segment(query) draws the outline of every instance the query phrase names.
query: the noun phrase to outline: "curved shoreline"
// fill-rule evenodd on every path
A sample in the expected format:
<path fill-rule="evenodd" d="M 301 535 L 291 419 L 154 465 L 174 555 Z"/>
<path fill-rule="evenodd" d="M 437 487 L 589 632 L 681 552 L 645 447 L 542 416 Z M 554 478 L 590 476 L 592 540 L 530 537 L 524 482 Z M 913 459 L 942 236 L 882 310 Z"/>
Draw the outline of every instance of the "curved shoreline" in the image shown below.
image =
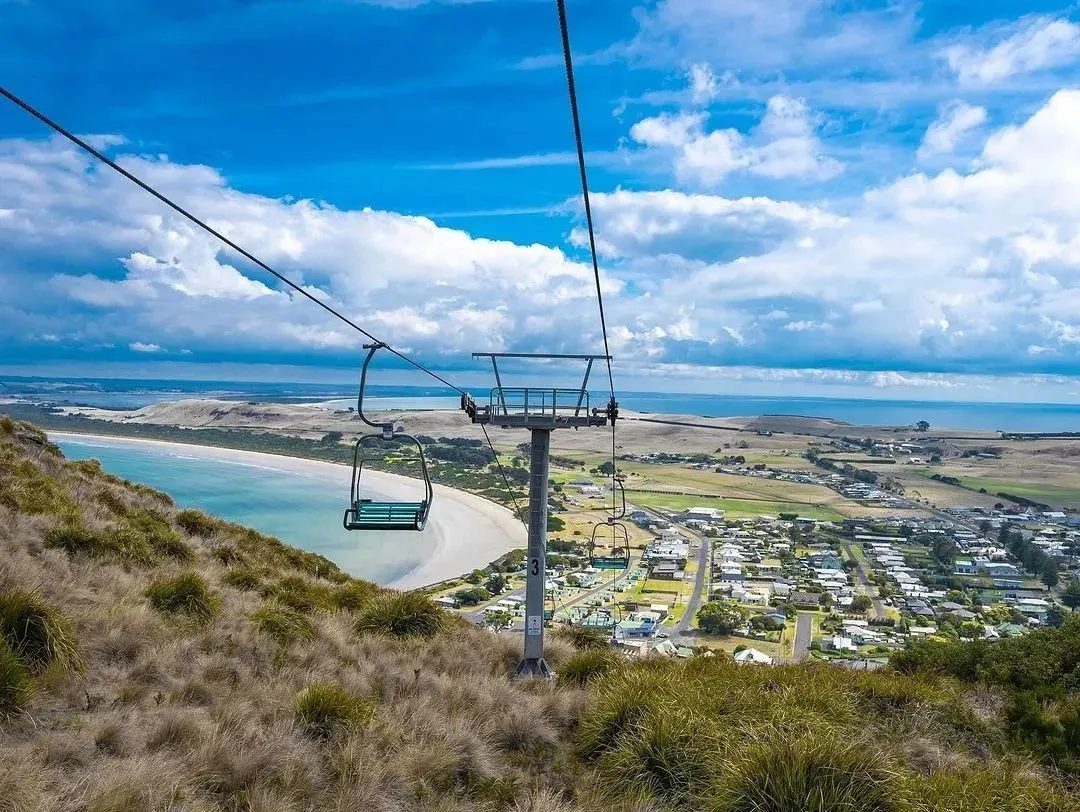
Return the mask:
<path fill-rule="evenodd" d="M 413 589 L 453 578 L 488 564 L 511 550 L 526 547 L 526 534 L 523 526 L 510 510 L 482 497 L 434 483 L 435 499 L 427 530 L 434 539 L 435 549 L 430 559 L 385 586 L 394 588 Z M 332 462 L 306 459 L 277 454 L 169 441 L 48 430 L 49 436 L 104 446 L 138 446 L 164 451 L 182 450 L 194 457 L 231 463 L 246 464 L 290 474 L 324 479 L 337 488 L 348 481 L 349 466 Z M 408 498 L 415 492 L 415 480 L 393 473 L 365 470 L 365 478 L 370 476 L 377 492 L 391 499 Z"/>

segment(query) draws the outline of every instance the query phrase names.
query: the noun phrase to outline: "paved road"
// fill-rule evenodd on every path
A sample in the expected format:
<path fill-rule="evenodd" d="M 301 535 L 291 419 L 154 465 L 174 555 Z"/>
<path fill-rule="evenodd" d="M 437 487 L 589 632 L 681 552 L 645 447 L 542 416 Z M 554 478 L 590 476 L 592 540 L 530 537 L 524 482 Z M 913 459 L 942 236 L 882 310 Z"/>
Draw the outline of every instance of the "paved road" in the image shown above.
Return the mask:
<path fill-rule="evenodd" d="M 879 596 L 878 588 L 870 582 L 861 559 L 856 556 L 853 551 L 850 544 L 844 543 L 844 547 L 849 557 L 857 563 L 856 569 L 857 579 L 864 591 L 873 601 L 873 609 L 874 613 L 877 618 L 884 618 L 887 614 L 885 607 Z"/>
<path fill-rule="evenodd" d="M 687 602 L 685 611 L 679 622 L 672 631 L 671 638 L 674 642 L 678 642 L 688 634 L 692 636 L 691 626 L 692 620 L 703 601 L 703 594 L 707 587 L 711 568 L 711 540 L 692 531 L 683 525 L 679 525 L 679 531 L 692 539 L 697 541 L 699 545 L 698 558 L 698 566 L 693 591 Z M 653 515 L 665 521 L 671 521 L 668 516 L 658 511 L 640 506 L 634 506 L 628 505 L 628 510 L 639 510 Z"/>
<path fill-rule="evenodd" d="M 813 615 L 806 613 L 800 613 L 797 617 L 795 636 L 793 647 L 793 658 L 798 662 L 805 660 L 809 655 L 810 647 L 812 636 L 812 627 Z"/>
<path fill-rule="evenodd" d="M 519 597 L 524 597 L 526 589 L 525 585 L 498 596 L 479 610 L 462 614 L 467 620 L 477 625 L 482 625 L 484 621 L 484 608 L 494 604 L 499 600 L 514 596 Z M 565 609 L 578 604 L 612 588 L 612 578 L 605 576 L 600 585 L 569 601 L 557 603 L 557 609 Z M 625 579 L 629 572 L 635 565 L 635 561 L 632 557 L 629 564 L 623 571 L 607 571 L 614 574 L 614 579 L 616 583 Z M 515 623 L 510 630 L 520 630 L 524 628 L 523 623 Z M 550 603 L 544 607 L 550 608 Z"/>

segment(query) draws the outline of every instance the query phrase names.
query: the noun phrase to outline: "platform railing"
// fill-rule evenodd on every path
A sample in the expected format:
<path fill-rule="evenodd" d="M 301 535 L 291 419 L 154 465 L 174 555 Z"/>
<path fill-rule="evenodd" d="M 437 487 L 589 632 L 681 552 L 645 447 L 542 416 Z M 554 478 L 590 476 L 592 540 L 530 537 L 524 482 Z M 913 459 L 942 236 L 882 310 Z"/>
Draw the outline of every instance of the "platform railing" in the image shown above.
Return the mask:
<path fill-rule="evenodd" d="M 564 417 L 581 417 L 589 415 L 589 394 L 587 390 L 531 387 L 517 388 L 495 387 L 490 390 L 488 407 L 490 416 L 503 416 L 549 418 Z"/>

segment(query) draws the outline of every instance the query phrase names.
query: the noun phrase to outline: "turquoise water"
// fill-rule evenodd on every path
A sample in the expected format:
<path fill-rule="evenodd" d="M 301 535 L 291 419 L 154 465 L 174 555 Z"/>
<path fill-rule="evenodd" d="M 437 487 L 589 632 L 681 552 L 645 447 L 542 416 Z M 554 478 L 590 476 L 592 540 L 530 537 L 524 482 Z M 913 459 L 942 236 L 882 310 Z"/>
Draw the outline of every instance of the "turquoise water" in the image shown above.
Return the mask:
<path fill-rule="evenodd" d="M 341 526 L 342 515 L 348 499 L 349 472 L 343 468 L 338 488 L 327 487 L 326 479 L 241 463 L 185 456 L 182 450 L 166 451 L 150 447 L 84 440 L 54 438 L 67 457 L 74 459 L 97 458 L 107 472 L 169 492 L 179 506 L 196 508 L 275 536 L 296 547 L 322 554 L 350 573 L 384 584 L 391 583 L 415 568 L 433 552 L 434 544 L 425 533 L 346 532 Z"/>

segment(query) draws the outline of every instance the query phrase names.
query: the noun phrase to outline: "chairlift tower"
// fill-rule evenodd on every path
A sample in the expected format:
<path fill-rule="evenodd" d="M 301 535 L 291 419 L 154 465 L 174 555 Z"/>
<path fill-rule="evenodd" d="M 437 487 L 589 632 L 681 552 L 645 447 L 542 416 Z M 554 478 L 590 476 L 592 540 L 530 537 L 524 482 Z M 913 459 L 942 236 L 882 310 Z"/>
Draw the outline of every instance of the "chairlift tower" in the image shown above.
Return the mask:
<path fill-rule="evenodd" d="M 610 356 L 598 355 L 506 353 L 474 353 L 473 358 L 491 358 L 495 381 L 486 404 L 479 404 L 468 394 L 462 394 L 461 407 L 475 424 L 528 429 L 531 433 L 525 627 L 523 658 L 516 671 L 516 677 L 549 677 L 553 674 L 544 659 L 544 608 L 545 598 L 550 434 L 554 429 L 603 427 L 614 423 L 618 416 L 618 407 L 613 397 L 604 407 L 590 407 L 588 381 L 595 361 L 610 361 Z M 499 366 L 499 359 L 526 359 L 536 361 L 578 360 L 587 362 L 580 388 L 521 387 L 509 388 L 503 386 Z"/>

